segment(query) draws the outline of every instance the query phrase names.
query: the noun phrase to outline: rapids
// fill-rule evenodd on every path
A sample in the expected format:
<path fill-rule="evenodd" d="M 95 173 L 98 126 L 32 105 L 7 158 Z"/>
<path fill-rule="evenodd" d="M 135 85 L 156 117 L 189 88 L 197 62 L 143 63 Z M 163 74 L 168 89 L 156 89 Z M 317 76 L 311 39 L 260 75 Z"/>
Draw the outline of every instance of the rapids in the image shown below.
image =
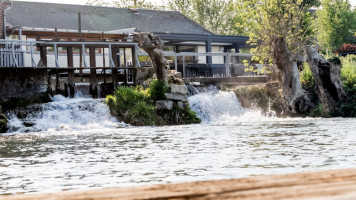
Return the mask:
<path fill-rule="evenodd" d="M 36 106 L 31 114 L 24 119 L 12 114 L 10 120 L 11 131 L 0 136 L 0 194 L 48 192 L 67 190 L 169 183 L 244 177 L 262 174 L 271 174 L 355 167 L 356 163 L 356 119 L 338 118 L 325 119 L 321 118 L 284 118 L 268 117 L 242 107 L 233 93 L 211 90 L 189 97 L 191 107 L 202 119 L 202 123 L 194 125 L 154 127 L 133 127 L 119 122 L 111 116 L 102 99 L 93 99 L 81 98 L 67 99 L 61 96 L 54 96 L 53 102 Z"/>

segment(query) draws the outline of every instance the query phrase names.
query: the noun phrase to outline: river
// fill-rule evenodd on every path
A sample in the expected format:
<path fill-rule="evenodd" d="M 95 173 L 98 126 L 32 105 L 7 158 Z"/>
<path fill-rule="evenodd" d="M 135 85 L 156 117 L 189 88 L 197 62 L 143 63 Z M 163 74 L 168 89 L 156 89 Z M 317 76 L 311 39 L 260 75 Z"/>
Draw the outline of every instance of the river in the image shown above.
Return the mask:
<path fill-rule="evenodd" d="M 259 112 L 242 108 L 233 93 L 212 90 L 189 97 L 190 105 L 202 119 L 202 124 L 175 126 L 153 127 L 133 127 L 116 121 L 110 114 L 102 99 L 91 99 L 79 98 L 69 99 L 59 96 L 54 97 L 53 102 L 37 106 L 31 116 L 24 120 L 20 120 L 14 114 L 10 118 L 11 131 L 0 136 L 0 194 L 51 192 L 58 191 L 166 183 L 172 183 L 245 177 L 263 174 L 274 174 L 356 167 L 356 119 L 334 118 L 330 119 L 318 118 L 282 118 L 262 116 Z"/>

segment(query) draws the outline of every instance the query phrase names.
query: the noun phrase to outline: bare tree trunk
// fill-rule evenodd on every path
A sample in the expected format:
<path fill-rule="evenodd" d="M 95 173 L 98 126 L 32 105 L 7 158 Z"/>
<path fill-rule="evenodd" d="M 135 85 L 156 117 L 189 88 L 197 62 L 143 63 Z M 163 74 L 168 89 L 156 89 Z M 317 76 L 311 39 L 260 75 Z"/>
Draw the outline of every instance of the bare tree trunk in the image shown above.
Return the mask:
<path fill-rule="evenodd" d="M 293 113 L 298 113 L 305 112 L 311 108 L 312 104 L 309 97 L 303 89 L 300 82 L 299 71 L 298 72 L 297 62 L 296 58 L 294 59 L 289 49 L 285 38 L 281 37 L 276 39 L 273 44 L 273 54 L 276 64 L 278 68 L 281 72 L 282 78 L 281 82 L 283 91 L 283 97 L 286 102 L 289 111 Z"/>
<path fill-rule="evenodd" d="M 304 47 L 304 51 L 306 55 L 307 61 L 313 74 L 315 81 L 315 89 L 318 96 L 325 112 L 329 114 L 337 115 L 341 114 L 340 103 L 344 100 L 346 95 L 343 86 L 342 82 L 340 78 L 340 70 L 341 66 L 333 63 L 329 62 L 325 59 L 311 46 Z"/>
<path fill-rule="evenodd" d="M 166 64 L 166 60 L 163 54 L 163 50 L 164 44 L 162 40 L 156 35 L 154 35 L 151 33 L 150 33 L 145 32 L 134 35 L 134 41 L 139 43 L 139 46 L 143 48 L 148 54 L 150 57 L 152 61 L 153 66 L 155 69 L 157 77 L 158 80 L 165 81 L 166 79 L 165 68 Z"/>

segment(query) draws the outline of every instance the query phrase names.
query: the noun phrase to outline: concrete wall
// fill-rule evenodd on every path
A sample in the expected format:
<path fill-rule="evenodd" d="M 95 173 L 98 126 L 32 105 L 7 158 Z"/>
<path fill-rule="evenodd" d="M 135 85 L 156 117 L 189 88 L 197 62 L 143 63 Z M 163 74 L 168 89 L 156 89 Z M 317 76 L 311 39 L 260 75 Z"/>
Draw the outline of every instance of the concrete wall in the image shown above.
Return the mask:
<path fill-rule="evenodd" d="M 30 98 L 47 92 L 48 85 L 47 80 L 48 79 L 47 70 L 38 68 L 39 69 L 25 68 L 0 68 L 0 99 L 5 100 L 15 97 L 26 98 Z"/>

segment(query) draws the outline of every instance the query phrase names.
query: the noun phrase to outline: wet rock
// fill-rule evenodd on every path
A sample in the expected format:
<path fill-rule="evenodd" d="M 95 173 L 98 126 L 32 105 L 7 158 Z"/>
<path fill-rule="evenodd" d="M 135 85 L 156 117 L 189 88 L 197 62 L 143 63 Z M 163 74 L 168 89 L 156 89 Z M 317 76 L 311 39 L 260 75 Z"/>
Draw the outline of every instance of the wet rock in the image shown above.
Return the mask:
<path fill-rule="evenodd" d="M 156 109 L 159 110 L 172 110 L 173 108 L 173 102 L 170 100 L 159 100 L 161 101 L 156 101 Z"/>
<path fill-rule="evenodd" d="M 7 118 L 4 116 L 6 115 L 0 114 L 0 133 L 3 133 L 7 131 Z"/>
<path fill-rule="evenodd" d="M 172 84 L 171 86 L 170 84 L 171 89 L 171 93 L 176 94 L 180 94 L 187 95 L 188 93 L 188 91 L 187 86 L 183 85 L 176 85 Z"/>
<path fill-rule="evenodd" d="M 184 103 L 180 101 L 177 103 L 177 104 L 180 109 L 184 109 Z"/>
<path fill-rule="evenodd" d="M 187 102 L 188 100 L 188 95 L 186 94 L 177 94 L 169 93 L 165 93 L 166 98 L 168 99 L 182 101 Z"/>

